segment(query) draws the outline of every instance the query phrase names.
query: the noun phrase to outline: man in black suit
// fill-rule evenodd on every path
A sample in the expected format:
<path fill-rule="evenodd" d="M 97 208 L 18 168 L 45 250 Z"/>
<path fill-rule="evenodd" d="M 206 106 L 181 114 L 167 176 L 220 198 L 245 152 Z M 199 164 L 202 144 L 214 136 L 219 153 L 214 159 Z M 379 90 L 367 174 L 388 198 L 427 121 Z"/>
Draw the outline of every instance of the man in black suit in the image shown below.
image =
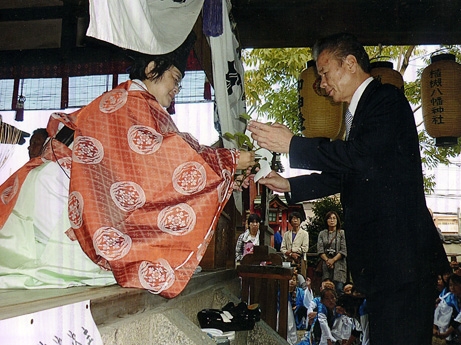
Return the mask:
<path fill-rule="evenodd" d="M 279 153 L 289 153 L 290 167 L 316 170 L 321 172 L 286 179 L 274 172 L 258 181 L 275 191 L 287 193 L 290 202 L 298 202 L 340 193 L 345 215 L 345 227 L 349 266 L 357 290 L 366 294 L 370 325 L 370 339 L 372 345 L 388 344 L 423 345 L 431 343 L 436 274 L 445 270 L 448 261 L 425 201 L 418 137 L 412 110 L 402 91 L 391 85 L 374 80 L 369 73 L 369 58 L 363 47 L 354 36 L 347 34 L 337 34 L 320 40 L 313 46 L 313 54 L 321 80 L 321 86 L 335 102 L 348 102 L 353 119 L 345 141 L 293 136 L 289 129 L 280 124 L 269 125 L 254 121 L 250 122 L 248 128 L 260 146 Z"/>

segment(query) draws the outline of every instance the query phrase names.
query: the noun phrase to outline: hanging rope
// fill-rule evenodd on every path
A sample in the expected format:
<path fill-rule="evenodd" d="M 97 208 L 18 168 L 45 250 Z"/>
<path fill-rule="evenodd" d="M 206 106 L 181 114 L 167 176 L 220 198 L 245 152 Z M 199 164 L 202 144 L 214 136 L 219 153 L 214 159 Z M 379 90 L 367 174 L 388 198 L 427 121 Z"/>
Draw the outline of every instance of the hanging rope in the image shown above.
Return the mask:
<path fill-rule="evenodd" d="M 25 134 L 29 134 L 24 132 L 13 126 L 6 123 L 2 121 L 2 117 L 0 114 L 0 171 L 4 167 L 6 163 L 12 155 L 15 149 L 16 145 L 21 142 L 24 138 Z"/>

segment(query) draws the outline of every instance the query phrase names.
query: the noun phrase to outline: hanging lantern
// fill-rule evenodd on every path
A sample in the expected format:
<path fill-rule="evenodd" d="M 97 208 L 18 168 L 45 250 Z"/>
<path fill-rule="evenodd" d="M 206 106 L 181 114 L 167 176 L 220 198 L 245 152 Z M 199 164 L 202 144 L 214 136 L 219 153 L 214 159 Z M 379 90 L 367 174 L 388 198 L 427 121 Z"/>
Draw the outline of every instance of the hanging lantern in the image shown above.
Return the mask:
<path fill-rule="evenodd" d="M 302 132 L 305 136 L 310 138 L 317 137 L 324 137 L 332 139 L 343 139 L 345 130 L 343 115 L 345 110 L 344 103 L 335 103 L 331 98 L 326 96 L 325 92 L 320 86 L 321 78 L 318 74 L 316 69 L 315 62 L 312 60 L 307 63 L 307 68 L 302 71 L 299 78 L 298 83 L 299 100 L 298 105 L 304 128 Z"/>
<path fill-rule="evenodd" d="M 455 56 L 451 54 L 442 54 L 431 57 L 431 64 L 424 69 L 421 78 L 421 90 L 422 110 L 425 127 L 429 135 L 434 138 L 436 146 L 448 146 L 457 144 L 457 138 L 461 136 L 461 99 L 459 93 L 461 89 L 461 65 L 455 61 Z"/>
<path fill-rule="evenodd" d="M 393 69 L 393 63 L 388 61 L 378 61 L 370 63 L 370 73 L 374 78 L 378 80 L 383 84 L 391 84 L 404 91 L 404 81 L 402 75 L 397 71 Z"/>

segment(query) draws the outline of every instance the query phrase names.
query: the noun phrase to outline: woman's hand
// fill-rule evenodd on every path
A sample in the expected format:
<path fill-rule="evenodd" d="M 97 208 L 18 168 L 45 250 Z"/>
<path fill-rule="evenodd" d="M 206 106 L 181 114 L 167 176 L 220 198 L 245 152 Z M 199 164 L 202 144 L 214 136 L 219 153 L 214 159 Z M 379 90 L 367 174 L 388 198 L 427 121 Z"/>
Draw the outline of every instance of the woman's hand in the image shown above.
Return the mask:
<path fill-rule="evenodd" d="M 291 258 L 292 258 L 296 260 L 299 260 L 297 259 L 301 256 L 297 253 L 293 252 L 290 254 Z"/>
<path fill-rule="evenodd" d="M 239 170 L 243 169 L 244 170 L 252 167 L 256 164 L 255 159 L 255 152 L 253 151 L 240 151 L 240 157 L 237 165 L 237 169 Z"/>
<path fill-rule="evenodd" d="M 333 269 L 334 268 L 334 264 L 335 262 L 333 258 L 330 258 L 326 260 L 326 264 L 329 269 Z"/>
<path fill-rule="evenodd" d="M 254 178 L 254 174 L 251 173 L 252 169 L 252 167 L 248 167 L 244 173 L 239 175 L 235 177 L 234 181 L 235 181 L 233 188 L 235 190 L 242 191 L 244 187 L 245 188 L 248 188 L 250 181 Z"/>

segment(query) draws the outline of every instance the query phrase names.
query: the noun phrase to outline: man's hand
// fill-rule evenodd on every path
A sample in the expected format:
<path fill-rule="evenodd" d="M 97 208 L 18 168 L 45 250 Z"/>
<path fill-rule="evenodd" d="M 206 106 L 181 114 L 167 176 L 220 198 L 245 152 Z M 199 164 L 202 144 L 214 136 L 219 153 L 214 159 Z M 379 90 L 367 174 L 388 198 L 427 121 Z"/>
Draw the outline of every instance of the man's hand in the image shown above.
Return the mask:
<path fill-rule="evenodd" d="M 261 178 L 258 182 L 263 185 L 267 186 L 270 189 L 274 191 L 283 193 L 285 192 L 289 192 L 291 189 L 289 181 L 274 171 L 271 171 L 265 178 Z"/>
<path fill-rule="evenodd" d="M 257 143 L 260 147 L 265 148 L 271 151 L 279 153 L 289 153 L 289 148 L 291 140 L 294 135 L 287 127 L 281 124 L 277 123 L 270 125 L 255 121 L 249 121 L 247 128 L 251 133 L 251 137 L 258 142 Z"/>

